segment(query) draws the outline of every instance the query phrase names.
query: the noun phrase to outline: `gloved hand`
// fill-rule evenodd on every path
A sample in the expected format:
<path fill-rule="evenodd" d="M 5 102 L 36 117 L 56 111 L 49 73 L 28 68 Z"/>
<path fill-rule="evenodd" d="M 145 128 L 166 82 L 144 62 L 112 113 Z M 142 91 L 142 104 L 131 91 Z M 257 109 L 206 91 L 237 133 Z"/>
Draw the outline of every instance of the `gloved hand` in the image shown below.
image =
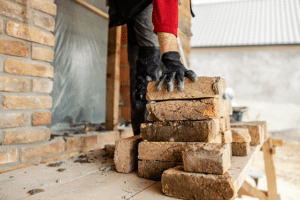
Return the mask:
<path fill-rule="evenodd" d="M 169 51 L 171 52 L 167 52 L 162 55 L 162 61 L 165 66 L 165 68 L 163 72 L 163 74 L 160 79 L 157 86 L 157 90 L 161 90 L 164 81 L 167 81 L 167 87 L 169 92 L 172 92 L 174 88 L 174 81 L 176 77 L 178 81 L 178 89 L 179 91 L 183 91 L 184 87 L 184 77 L 188 77 L 189 78 L 193 81 L 197 81 L 197 76 L 195 72 L 191 70 L 187 70 L 181 62 L 179 53 L 175 51 Z"/>
<path fill-rule="evenodd" d="M 137 100 L 146 100 L 146 96 L 147 86 L 149 82 L 156 81 L 161 77 L 163 69 L 163 64 L 161 61 L 160 47 L 140 47 L 137 61 L 136 66 L 137 69 L 135 78 L 136 80 L 136 95 L 135 95 Z"/>

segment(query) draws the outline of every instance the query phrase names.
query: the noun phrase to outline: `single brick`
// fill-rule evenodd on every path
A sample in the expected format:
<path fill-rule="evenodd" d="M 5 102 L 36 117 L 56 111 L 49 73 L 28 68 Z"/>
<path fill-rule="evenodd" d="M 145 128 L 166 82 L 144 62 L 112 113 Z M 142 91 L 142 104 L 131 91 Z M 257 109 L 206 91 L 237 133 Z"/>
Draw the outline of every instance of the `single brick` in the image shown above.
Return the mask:
<path fill-rule="evenodd" d="M 56 4 L 51 2 L 47 0 L 32 0 L 32 5 L 34 9 L 44 12 L 53 16 L 55 16 L 57 13 L 57 8 Z"/>
<path fill-rule="evenodd" d="M 30 89 L 30 80 L 28 79 L 19 78 L 5 77 L 0 77 L 0 91 L 9 92 L 28 92 Z"/>
<path fill-rule="evenodd" d="M 3 24 L 3 20 L 0 19 L 0 35 L 3 31 L 3 26 L 4 28 Z"/>
<path fill-rule="evenodd" d="M 2 146 L 3 145 L 24 144 L 29 143 L 44 141 L 48 141 L 50 138 L 51 133 L 50 129 L 43 127 L 44 128 L 39 128 L 23 130 L 8 130 L 4 131 L 5 137 L 4 141 L 2 142 Z"/>
<path fill-rule="evenodd" d="M 53 78 L 53 76 L 54 70 L 52 66 L 45 66 L 43 65 L 30 63 L 22 61 L 9 58 L 7 59 L 6 59 L 4 67 L 5 72 L 12 74 L 25 75 L 41 77 L 44 77 Z"/>
<path fill-rule="evenodd" d="M 53 62 L 54 56 L 54 52 L 53 50 L 40 47 L 38 47 L 34 45 L 32 45 L 32 59 L 37 60 L 39 60 L 49 62 Z"/>
<path fill-rule="evenodd" d="M 183 142 L 209 142 L 214 139 L 219 131 L 218 120 L 209 119 L 202 121 L 168 121 L 162 122 L 144 123 L 140 125 L 141 135 L 143 140 L 159 142 L 160 141 Z"/>
<path fill-rule="evenodd" d="M 223 104 L 224 100 L 219 98 L 208 98 L 206 99 L 178 101 L 165 101 L 159 102 L 152 104 L 147 104 L 148 116 L 148 121 L 166 121 L 187 120 L 199 120 L 211 118 L 219 118 L 225 115 L 224 108 Z"/>
<path fill-rule="evenodd" d="M 221 117 L 219 120 L 220 130 L 222 132 L 224 132 L 226 130 L 225 121 L 225 117 Z"/>
<path fill-rule="evenodd" d="M 163 173 L 166 170 L 182 164 L 181 162 L 165 162 L 149 160 L 139 160 L 138 163 L 138 175 L 139 177 L 157 181 L 160 181 Z"/>
<path fill-rule="evenodd" d="M 97 136 L 95 135 L 91 135 L 81 134 L 71 137 L 64 137 L 64 138 L 66 142 L 66 151 L 73 150 L 79 150 L 84 148 L 93 146 L 97 144 Z"/>
<path fill-rule="evenodd" d="M 251 140 L 250 145 L 255 146 L 259 145 L 263 143 L 263 141 L 264 135 L 263 137 L 261 128 L 262 129 L 260 125 L 254 124 L 251 122 L 233 122 L 235 123 L 231 123 L 231 128 L 247 128 L 251 137 Z"/>
<path fill-rule="evenodd" d="M 22 42 L 16 41 L 11 40 L 3 39 L 0 38 L 0 53 L 3 54 L 15 56 L 24 57 L 28 57 L 29 53 L 29 48 L 26 44 Z"/>
<path fill-rule="evenodd" d="M 50 141 L 43 142 L 36 144 L 32 144 L 27 147 L 26 146 L 21 148 L 21 160 L 22 162 L 33 159 L 36 159 L 48 156 L 49 155 L 59 153 L 64 151 L 64 140 L 61 138 L 57 138 Z"/>
<path fill-rule="evenodd" d="M 144 141 L 139 144 L 139 151 L 138 149 L 139 155 L 139 159 L 144 160 L 148 160 L 167 161 L 178 162 L 182 162 L 182 151 L 183 151 L 189 146 L 193 146 L 193 145 L 201 147 L 206 143 L 200 142 L 148 142 Z"/>
<path fill-rule="evenodd" d="M 33 79 L 32 84 L 32 90 L 33 92 L 42 93 L 51 93 L 53 88 L 53 81 L 49 80 L 43 80 Z"/>
<path fill-rule="evenodd" d="M 116 167 L 116 171 L 118 172 L 125 173 L 129 173 L 133 171 L 137 168 L 138 160 L 138 145 L 141 140 L 140 134 L 132 137 L 121 139 L 116 141 L 115 146 L 114 162 Z"/>
<path fill-rule="evenodd" d="M 22 39 L 38 43 L 46 45 L 53 47 L 54 46 L 55 38 L 53 34 L 38 30 L 33 28 L 27 27 L 23 25 L 12 22 L 8 22 L 7 25 L 6 29 L 6 33 L 7 35 Z"/>
<path fill-rule="evenodd" d="M 175 198 L 186 199 L 205 199 L 216 200 L 220 199 L 225 200 L 230 200 L 234 198 L 234 186 L 231 178 L 228 173 L 221 175 L 217 175 L 198 173 L 185 172 L 182 166 L 178 166 L 167 170 L 163 173 L 161 182 L 162 186 L 162 191 L 165 195 L 170 196 Z"/>
<path fill-rule="evenodd" d="M 14 148 L 16 149 L 8 149 L 5 147 L 0 147 L 0 164 L 4 164 L 16 162 L 18 161 L 18 149 Z"/>
<path fill-rule="evenodd" d="M 52 97 L 48 96 L 20 96 L 8 95 L 4 95 L 3 100 L 3 108 L 6 109 L 39 109 L 44 108 L 48 109 L 52 107 Z"/>
<path fill-rule="evenodd" d="M 231 130 L 226 130 L 228 131 L 221 132 L 222 138 L 222 143 L 232 143 L 232 134 Z"/>
<path fill-rule="evenodd" d="M 106 143 L 114 142 L 119 139 L 119 131 L 104 131 L 102 132 L 96 132 L 97 134 L 97 144 L 101 144 Z"/>
<path fill-rule="evenodd" d="M 36 126 L 45 125 L 51 124 L 51 112 L 35 112 L 33 113 L 32 114 L 32 126 Z"/>
<path fill-rule="evenodd" d="M 18 20 L 22 22 L 25 21 L 26 9 L 16 4 L 6 1 L 2 0 L 1 2 L 0 0 L 0 15 L 2 15 L 13 19 Z"/>
<path fill-rule="evenodd" d="M 232 145 L 232 156 L 247 156 L 249 154 L 250 150 L 250 143 L 244 142 L 233 142 Z"/>
<path fill-rule="evenodd" d="M 231 128 L 230 116 L 226 116 L 225 119 L 225 130 L 230 130 Z"/>
<path fill-rule="evenodd" d="M 233 128 L 231 129 L 232 133 L 232 142 L 245 142 L 250 143 L 251 139 L 251 137 L 250 137 L 248 129 L 244 128 Z"/>
<path fill-rule="evenodd" d="M 182 153 L 183 158 L 184 170 L 187 172 L 197 172 L 202 173 L 217 174 L 221 175 L 225 173 L 231 166 L 231 148 L 230 144 L 210 144 L 208 143 L 204 145 L 199 147 L 200 146 L 188 146 Z"/>
<path fill-rule="evenodd" d="M 0 113 L 0 128 L 7 128 L 20 127 L 24 126 L 29 125 L 29 116 L 28 114 L 20 113 L 5 113 L 7 114 L 2 113 L 1 115 Z"/>
<path fill-rule="evenodd" d="M 55 21 L 53 17 L 51 17 L 39 14 L 40 13 L 36 12 L 35 11 L 33 21 L 36 26 L 47 30 L 53 32 L 54 32 L 55 26 Z"/>
<path fill-rule="evenodd" d="M 171 93 L 167 91 L 167 85 L 165 82 L 160 91 L 156 89 L 158 82 L 150 82 L 148 85 L 147 90 L 146 97 L 148 101 L 156 100 L 187 99 L 195 99 L 207 97 L 220 97 L 224 92 L 226 88 L 226 83 L 224 79 L 217 77 L 198 77 L 197 81 L 195 82 L 191 81 L 189 78 L 185 78 L 184 85 L 184 90 L 182 91 L 178 91 L 177 85 L 177 81 L 175 81 L 174 91 Z"/>

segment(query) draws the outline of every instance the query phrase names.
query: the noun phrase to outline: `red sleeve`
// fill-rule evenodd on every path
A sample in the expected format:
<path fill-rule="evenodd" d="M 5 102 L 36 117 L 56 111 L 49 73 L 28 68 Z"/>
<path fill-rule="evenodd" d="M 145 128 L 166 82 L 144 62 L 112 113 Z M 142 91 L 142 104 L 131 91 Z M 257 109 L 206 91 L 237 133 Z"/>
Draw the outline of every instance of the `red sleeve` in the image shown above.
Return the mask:
<path fill-rule="evenodd" d="M 178 18 L 178 0 L 153 0 L 153 7 L 152 22 L 154 26 L 154 32 L 165 32 L 174 34 L 177 38 Z"/>

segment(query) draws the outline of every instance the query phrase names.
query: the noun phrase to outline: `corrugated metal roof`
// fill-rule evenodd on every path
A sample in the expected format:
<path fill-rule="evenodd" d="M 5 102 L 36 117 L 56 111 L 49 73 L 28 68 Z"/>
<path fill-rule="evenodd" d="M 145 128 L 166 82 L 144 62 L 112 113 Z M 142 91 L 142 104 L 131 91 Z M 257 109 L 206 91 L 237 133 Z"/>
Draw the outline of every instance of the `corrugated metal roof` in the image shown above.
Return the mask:
<path fill-rule="evenodd" d="M 193 35 L 191 39 L 191 47 L 208 47 L 231 46 L 267 45 L 300 44 L 300 0 L 243 0 L 241 1 L 236 1 L 219 3 L 194 5 L 193 8 L 196 17 L 192 19 L 192 31 Z"/>

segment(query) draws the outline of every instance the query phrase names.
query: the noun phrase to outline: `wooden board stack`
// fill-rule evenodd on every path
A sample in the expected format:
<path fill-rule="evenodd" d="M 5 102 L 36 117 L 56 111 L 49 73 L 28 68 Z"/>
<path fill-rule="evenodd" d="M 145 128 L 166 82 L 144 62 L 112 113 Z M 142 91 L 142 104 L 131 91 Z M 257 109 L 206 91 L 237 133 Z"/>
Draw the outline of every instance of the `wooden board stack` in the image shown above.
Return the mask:
<path fill-rule="evenodd" d="M 223 168 L 218 170 L 224 170 L 230 164 L 230 160 L 232 136 L 230 129 L 230 121 L 229 117 L 232 113 L 231 105 L 228 101 L 221 98 L 226 88 L 225 80 L 219 77 L 198 77 L 198 81 L 194 82 L 186 78 L 184 91 L 180 92 L 175 86 L 174 92 L 171 93 L 167 91 L 167 84 L 163 86 L 161 91 L 157 91 L 156 87 L 157 82 L 148 84 L 147 95 L 147 100 L 156 102 L 157 103 L 147 105 L 148 115 L 148 123 L 141 124 L 141 137 L 143 141 L 139 144 L 138 155 L 139 153 L 138 174 L 141 177 L 154 180 L 160 180 L 163 172 L 167 169 L 183 164 L 184 160 L 182 154 L 187 149 L 191 149 L 184 154 L 187 160 L 196 155 L 191 155 L 192 149 L 202 149 L 202 154 L 205 149 L 211 149 L 207 155 L 213 155 L 213 149 L 219 149 L 228 151 L 229 156 Z M 218 158 L 219 163 L 223 158 L 216 155 Z M 222 143 L 227 144 L 229 145 L 222 145 Z M 207 163 L 211 162 L 206 159 Z"/>

